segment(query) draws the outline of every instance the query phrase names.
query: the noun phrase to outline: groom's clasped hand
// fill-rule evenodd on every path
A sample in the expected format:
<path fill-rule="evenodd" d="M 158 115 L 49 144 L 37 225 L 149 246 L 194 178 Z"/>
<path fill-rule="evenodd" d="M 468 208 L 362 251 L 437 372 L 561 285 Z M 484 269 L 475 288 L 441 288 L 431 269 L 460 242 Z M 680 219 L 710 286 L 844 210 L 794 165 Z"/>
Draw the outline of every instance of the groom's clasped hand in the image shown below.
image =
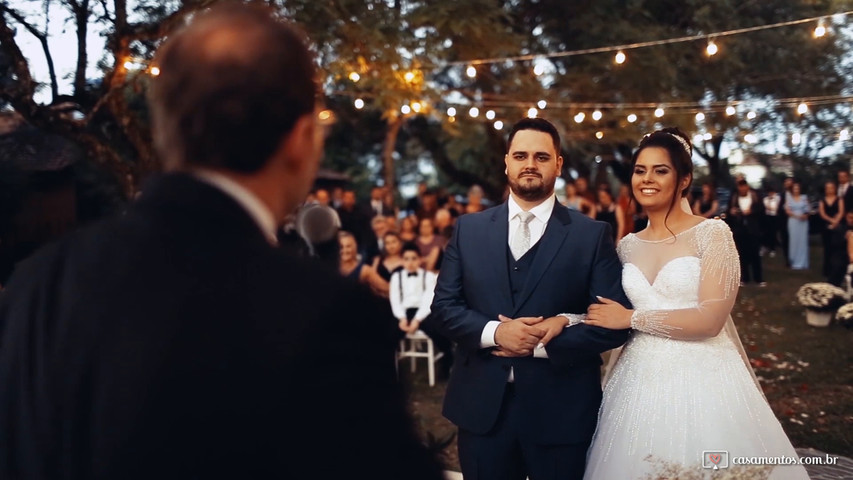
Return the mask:
<path fill-rule="evenodd" d="M 531 355 L 536 348 L 543 348 L 554 337 L 560 333 L 567 324 L 567 319 L 562 316 L 550 317 L 546 319 L 542 316 L 534 317 L 521 317 L 513 319 L 500 314 L 498 317 L 501 323 L 495 331 L 495 340 L 498 347 L 492 351 L 492 355 L 504 357 L 519 357 Z"/>

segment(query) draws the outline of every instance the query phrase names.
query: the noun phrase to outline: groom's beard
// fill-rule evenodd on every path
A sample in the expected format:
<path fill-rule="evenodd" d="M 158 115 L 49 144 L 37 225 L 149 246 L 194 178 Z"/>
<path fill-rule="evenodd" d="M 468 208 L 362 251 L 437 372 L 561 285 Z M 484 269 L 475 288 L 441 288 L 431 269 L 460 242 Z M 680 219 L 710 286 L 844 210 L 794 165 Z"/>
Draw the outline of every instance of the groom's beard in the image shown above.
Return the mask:
<path fill-rule="evenodd" d="M 521 180 L 508 177 L 508 181 L 511 191 L 518 197 L 525 201 L 532 202 L 545 199 L 552 195 L 554 190 L 554 182 L 547 183 L 540 173 L 536 172 L 537 178 L 529 176 L 532 172 L 527 172 L 529 173 L 520 179 Z"/>

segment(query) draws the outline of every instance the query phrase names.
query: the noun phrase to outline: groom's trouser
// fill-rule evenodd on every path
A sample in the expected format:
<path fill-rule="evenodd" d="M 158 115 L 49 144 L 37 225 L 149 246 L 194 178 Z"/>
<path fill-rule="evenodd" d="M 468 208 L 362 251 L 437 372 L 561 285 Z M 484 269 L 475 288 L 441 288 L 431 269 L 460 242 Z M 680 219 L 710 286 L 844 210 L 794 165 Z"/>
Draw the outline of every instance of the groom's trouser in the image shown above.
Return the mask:
<path fill-rule="evenodd" d="M 477 435 L 459 428 L 458 447 L 461 470 L 465 480 L 523 480 L 528 477 L 532 480 L 581 480 L 584 472 L 585 458 L 589 443 L 565 445 L 540 445 L 524 438 L 525 423 L 527 416 L 520 401 L 516 398 L 513 384 L 508 382 L 500 413 L 495 427 L 487 434 Z"/>

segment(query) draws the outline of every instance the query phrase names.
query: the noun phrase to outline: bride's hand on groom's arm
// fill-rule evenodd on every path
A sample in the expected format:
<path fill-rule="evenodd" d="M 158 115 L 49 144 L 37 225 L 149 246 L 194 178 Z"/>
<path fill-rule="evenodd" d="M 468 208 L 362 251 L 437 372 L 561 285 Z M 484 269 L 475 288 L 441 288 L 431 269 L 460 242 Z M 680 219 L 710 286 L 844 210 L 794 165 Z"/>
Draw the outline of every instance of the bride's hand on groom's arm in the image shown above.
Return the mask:
<path fill-rule="evenodd" d="M 584 324 L 615 330 L 627 329 L 631 327 L 631 318 L 634 311 L 626 308 L 617 302 L 603 297 L 597 297 L 601 303 L 590 305 L 587 312 L 587 317 Z"/>

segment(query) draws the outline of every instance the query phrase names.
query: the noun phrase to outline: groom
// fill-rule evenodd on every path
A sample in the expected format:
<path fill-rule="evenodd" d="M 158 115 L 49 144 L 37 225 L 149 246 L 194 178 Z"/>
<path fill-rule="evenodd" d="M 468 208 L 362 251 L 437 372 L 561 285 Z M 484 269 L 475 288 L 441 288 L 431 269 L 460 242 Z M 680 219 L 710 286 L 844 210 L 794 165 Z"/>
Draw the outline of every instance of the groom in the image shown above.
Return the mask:
<path fill-rule="evenodd" d="M 519 120 L 509 135 L 505 165 L 511 194 L 504 204 L 485 211 L 460 217 L 445 253 L 432 307 L 440 330 L 457 344 L 457 354 L 447 389 L 443 414 L 459 427 L 458 447 L 462 472 L 466 480 L 581 479 L 584 471 L 585 454 L 595 428 L 600 400 L 600 353 L 624 344 L 629 331 L 614 331 L 580 324 L 569 326 L 571 314 L 583 314 L 598 295 L 629 305 L 621 286 L 621 265 L 615 250 L 609 224 L 594 221 L 555 202 L 554 185 L 562 166 L 559 135 L 552 123 L 539 118 Z"/>

